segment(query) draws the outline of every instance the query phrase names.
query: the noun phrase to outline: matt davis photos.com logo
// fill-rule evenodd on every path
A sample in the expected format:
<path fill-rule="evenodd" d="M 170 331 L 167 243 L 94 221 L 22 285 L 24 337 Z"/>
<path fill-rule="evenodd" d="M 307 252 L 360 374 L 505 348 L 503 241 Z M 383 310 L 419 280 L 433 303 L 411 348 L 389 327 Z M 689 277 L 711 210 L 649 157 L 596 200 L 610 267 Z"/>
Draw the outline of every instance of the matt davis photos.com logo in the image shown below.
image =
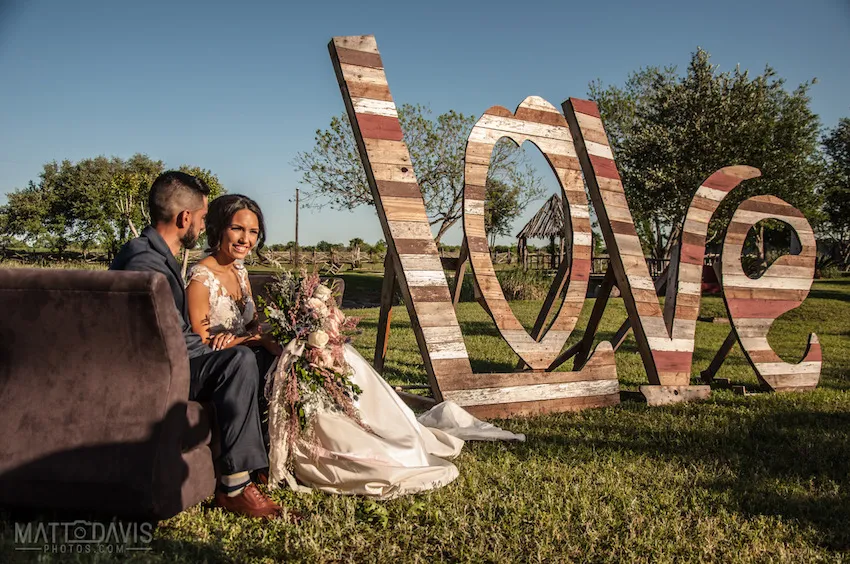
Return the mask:
<path fill-rule="evenodd" d="M 15 523 L 15 549 L 19 551 L 27 551 L 62 554 L 104 553 L 113 554 L 121 554 L 131 551 L 149 551 L 153 533 L 153 524 L 148 522 L 136 523 L 125 523 L 114 521 L 108 523 L 79 520 L 64 522 L 43 522 Z"/>

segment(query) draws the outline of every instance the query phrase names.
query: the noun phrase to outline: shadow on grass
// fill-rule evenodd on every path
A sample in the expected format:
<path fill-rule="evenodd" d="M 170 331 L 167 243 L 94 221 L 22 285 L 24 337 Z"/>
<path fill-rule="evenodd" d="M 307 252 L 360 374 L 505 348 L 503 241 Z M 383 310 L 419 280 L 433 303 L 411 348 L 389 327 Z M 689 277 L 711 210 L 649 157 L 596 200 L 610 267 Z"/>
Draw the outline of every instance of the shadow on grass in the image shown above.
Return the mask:
<path fill-rule="evenodd" d="M 840 292 L 827 290 L 818 290 L 812 289 L 807 299 L 815 298 L 820 299 L 847 301 L 848 299 L 848 294 Z"/>
<path fill-rule="evenodd" d="M 528 442 L 514 446 L 514 454 L 521 460 L 539 459 L 542 454 L 569 460 L 571 464 L 591 464 L 603 457 L 619 459 L 642 457 L 659 467 L 672 463 L 678 467 L 726 467 L 738 479 L 730 480 L 726 477 L 695 482 L 692 486 L 728 494 L 732 504 L 728 509 L 749 516 L 768 515 L 796 521 L 817 531 L 814 542 L 833 550 L 850 550 L 850 474 L 847 469 L 850 458 L 850 412 L 812 411 L 810 400 L 794 398 L 775 401 L 767 399 L 758 409 L 746 414 L 739 410 L 742 399 L 719 400 L 706 418 L 692 406 L 674 406 L 666 408 L 649 408 L 636 403 L 624 403 L 614 416 L 598 416 L 579 421 L 568 415 L 554 415 L 545 435 L 529 433 Z M 658 417 L 663 410 L 680 421 L 670 425 L 670 418 Z"/>

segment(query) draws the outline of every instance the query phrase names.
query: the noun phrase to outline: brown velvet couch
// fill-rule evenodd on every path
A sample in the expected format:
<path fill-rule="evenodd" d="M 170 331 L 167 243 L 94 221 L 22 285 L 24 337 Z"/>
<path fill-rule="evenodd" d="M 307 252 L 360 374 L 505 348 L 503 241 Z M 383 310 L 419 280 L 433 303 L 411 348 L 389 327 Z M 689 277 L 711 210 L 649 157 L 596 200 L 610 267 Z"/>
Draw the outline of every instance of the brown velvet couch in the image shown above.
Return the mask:
<path fill-rule="evenodd" d="M 189 385 L 188 359 L 171 292 L 164 276 L 152 273 L 32 269 L 0 269 L 0 458 L 0 506 L 55 509 L 157 519 L 167 518 L 213 494 L 215 481 L 210 445 L 210 414 L 200 404 L 188 401 Z"/>

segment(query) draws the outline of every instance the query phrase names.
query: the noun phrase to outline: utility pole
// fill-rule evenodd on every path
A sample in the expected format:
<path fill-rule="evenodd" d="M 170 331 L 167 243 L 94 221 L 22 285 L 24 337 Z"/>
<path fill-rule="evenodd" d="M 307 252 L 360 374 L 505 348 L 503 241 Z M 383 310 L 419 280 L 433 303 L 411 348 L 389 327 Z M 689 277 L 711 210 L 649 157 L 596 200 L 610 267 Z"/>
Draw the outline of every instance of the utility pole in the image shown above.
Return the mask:
<path fill-rule="evenodd" d="M 295 201 L 296 205 L 295 216 L 295 268 L 297 269 L 300 265 L 300 258 L 299 233 L 299 221 L 300 193 L 300 189 L 296 187 L 296 196 Z"/>

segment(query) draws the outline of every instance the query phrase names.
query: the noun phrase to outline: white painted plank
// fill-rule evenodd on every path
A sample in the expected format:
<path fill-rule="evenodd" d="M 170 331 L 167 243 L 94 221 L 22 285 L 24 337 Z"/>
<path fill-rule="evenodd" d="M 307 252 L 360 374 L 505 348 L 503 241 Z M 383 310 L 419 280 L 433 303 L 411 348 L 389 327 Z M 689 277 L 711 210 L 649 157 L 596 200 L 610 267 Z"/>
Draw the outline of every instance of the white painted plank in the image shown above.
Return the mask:
<path fill-rule="evenodd" d="M 619 392 L 619 382 L 615 379 L 572 382 L 556 384 L 543 384 L 520 386 L 513 386 L 502 388 L 488 388 L 448 391 L 443 392 L 444 399 L 453 401 L 462 406 L 475 405 L 490 405 L 504 403 L 530 401 L 538 401 L 552 399 L 605 395 Z"/>

